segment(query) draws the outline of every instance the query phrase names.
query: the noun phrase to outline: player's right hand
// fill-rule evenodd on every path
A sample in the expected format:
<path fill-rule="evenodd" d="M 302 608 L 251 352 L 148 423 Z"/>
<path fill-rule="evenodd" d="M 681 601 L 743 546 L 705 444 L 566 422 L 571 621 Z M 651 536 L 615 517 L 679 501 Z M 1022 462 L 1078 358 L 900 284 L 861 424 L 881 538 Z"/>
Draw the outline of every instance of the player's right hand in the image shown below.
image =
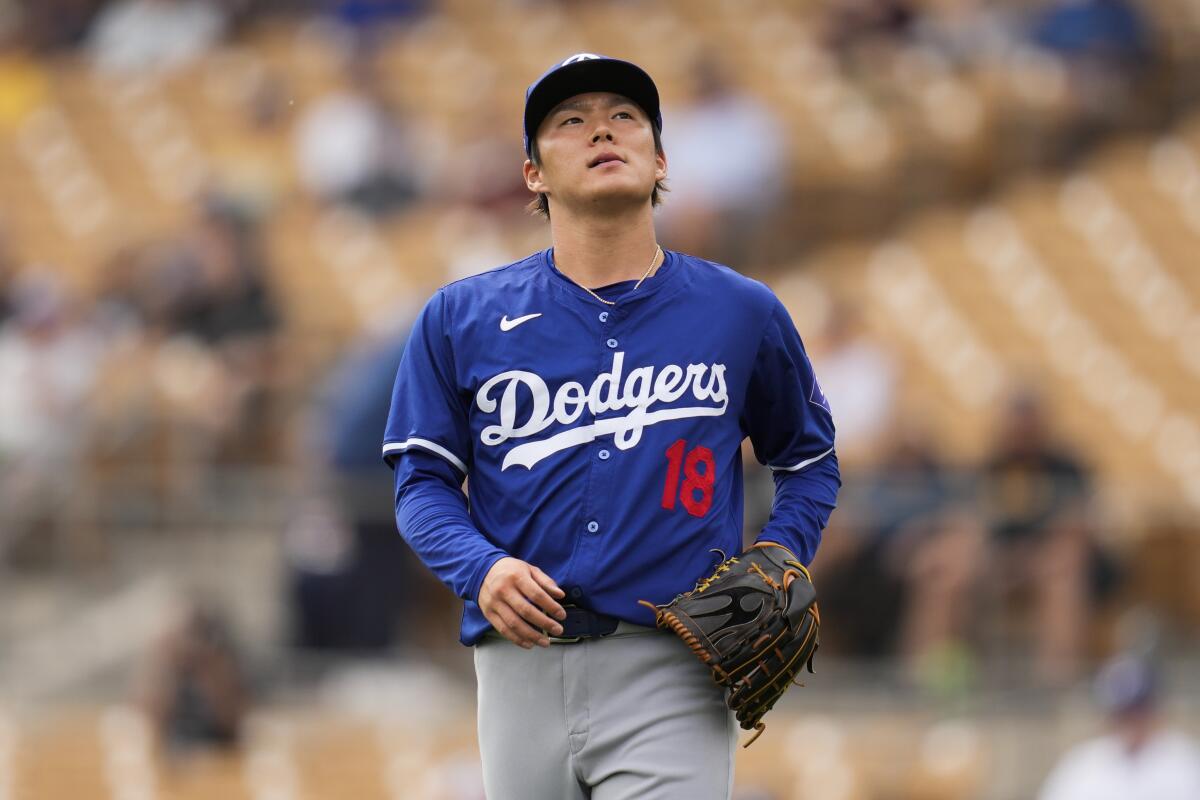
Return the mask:
<path fill-rule="evenodd" d="M 478 604 L 489 622 L 505 638 L 526 649 L 530 649 L 535 645 L 547 647 L 550 643 L 545 632 L 558 636 L 563 632 L 558 621 L 566 618 L 566 612 L 556 600 L 564 598 L 566 593 L 550 577 L 537 567 L 514 557 L 505 557 L 495 563 L 484 578 L 478 597 Z"/>

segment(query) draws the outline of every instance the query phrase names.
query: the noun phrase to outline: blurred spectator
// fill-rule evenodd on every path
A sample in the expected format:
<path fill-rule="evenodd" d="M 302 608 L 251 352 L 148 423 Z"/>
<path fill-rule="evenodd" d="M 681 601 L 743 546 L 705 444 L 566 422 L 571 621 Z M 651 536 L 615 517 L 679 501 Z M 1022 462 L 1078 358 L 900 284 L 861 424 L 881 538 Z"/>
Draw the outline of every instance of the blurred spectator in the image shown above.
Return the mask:
<path fill-rule="evenodd" d="M 15 11 L 23 38 L 31 47 L 41 50 L 76 46 L 84 39 L 96 13 L 105 5 L 106 0 L 11 0 L 11 4 L 19 10 Z"/>
<path fill-rule="evenodd" d="M 46 272 L 26 275 L 14 284 L 10 297 L 13 315 L 0 330 L 0 515 L 0 556 L 41 563 L 54 559 L 56 545 L 69 545 L 75 532 L 63 519 L 73 506 L 76 471 L 88 427 L 88 399 L 98 370 L 103 349 L 85 323 L 78 318 L 61 285 Z"/>
<path fill-rule="evenodd" d="M 228 624 L 219 612 L 196 603 L 189 603 L 176 612 L 176 616 L 148 655 L 138 690 L 140 704 L 151 720 L 162 745 L 170 756 L 183 756 L 197 750 L 234 748 L 239 744 L 242 724 L 248 706 L 248 686 Z"/>
<path fill-rule="evenodd" d="M 863 470 L 848 473 L 836 534 L 828 534 L 819 561 L 823 596 L 851 619 L 837 645 L 857 654 L 882 655 L 897 649 L 917 671 L 917 678 L 937 681 L 946 656 L 958 659 L 968 644 L 990 645 L 1005 609 L 991 601 L 978 608 L 979 595 L 1007 602 L 1015 597 L 1031 600 L 1038 677 L 1053 681 L 1070 679 L 1079 667 L 1093 601 L 1110 591 L 1118 575 L 1094 537 L 1089 514 L 1090 476 L 1086 467 L 1052 438 L 1039 400 L 1031 393 L 1019 393 L 1007 406 L 994 448 L 979 473 L 949 470 L 937 455 L 932 436 L 911 420 L 900 421 L 876 447 L 883 454 Z"/>
<path fill-rule="evenodd" d="M 1029 36 L 1034 44 L 1056 55 L 1066 63 L 1071 89 L 1068 95 L 1078 116 L 1065 142 L 1067 156 L 1082 151 L 1103 126 L 1118 123 L 1127 117 L 1136 98 L 1136 88 L 1154 59 L 1154 48 L 1147 24 L 1138 9 L 1127 0 L 1054 0 L 1032 23 Z"/>
<path fill-rule="evenodd" d="M 825 26 L 825 41 L 828 47 L 844 60 L 852 63 L 871 57 L 873 52 L 908 40 L 918 19 L 918 13 L 911 0 L 837 0 L 827 6 Z"/>
<path fill-rule="evenodd" d="M 987 576 L 1001 590 L 1026 589 L 1031 592 L 1034 605 L 1039 670 L 1044 679 L 1070 679 L 1078 667 L 1090 614 L 1093 564 L 1098 555 L 1090 519 L 1091 471 L 1070 451 L 1054 440 L 1040 397 L 1029 391 L 1015 393 L 1006 406 L 992 450 L 983 467 L 983 503 L 988 515 L 991 543 Z"/>
<path fill-rule="evenodd" d="M 882 547 L 880 557 L 886 572 L 895 577 L 903 588 L 903 616 L 898 649 L 911 666 L 920 669 L 938 668 L 939 658 L 962 648 L 971 635 L 971 598 L 982 563 L 980 557 L 985 539 L 981 521 L 972 508 L 971 489 L 974 475 L 949 469 L 936 451 L 930 431 L 912 421 L 895 426 L 885 459 L 866 479 L 865 503 L 874 511 L 876 532 Z"/>
<path fill-rule="evenodd" d="M 353 556 L 353 534 L 343 508 L 339 505 L 330 488 L 314 480 L 315 485 L 304 492 L 304 497 L 295 504 L 285 525 L 283 539 L 283 559 L 287 573 L 285 586 L 289 629 L 288 641 L 291 646 L 314 651 L 359 650 L 361 637 L 350 629 L 357 623 L 347 599 L 355 588 L 349 577 L 350 561 Z M 390 629 L 384 639 L 390 643 L 392 633 Z"/>
<path fill-rule="evenodd" d="M 12 286 L 16 273 L 16 261 L 9 247 L 6 233 L 4 227 L 0 224 L 0 331 L 13 312 Z"/>
<path fill-rule="evenodd" d="M 400 308 L 388 315 L 390 323 L 355 343 L 331 372 L 309 417 L 307 455 L 313 463 L 315 489 L 290 524 L 285 542 L 291 568 L 290 585 L 294 644 L 305 648 L 371 653 L 398 649 L 409 655 L 443 634 L 442 618 L 456 609 L 455 598 L 424 568 L 395 529 L 393 477 L 381 460 L 378 442 L 412 317 L 411 310 Z"/>
<path fill-rule="evenodd" d="M 181 236 L 174 257 L 183 262 L 179 267 L 195 279 L 174 309 L 175 323 L 182 330 L 212 344 L 257 340 L 275 333 L 280 326 L 280 315 L 268 284 L 266 258 L 261 245 L 257 223 L 239 209 L 216 198 L 211 198 L 200 206 L 192 227 Z"/>
<path fill-rule="evenodd" d="M 1104 65 L 1127 69 L 1145 62 L 1152 55 L 1148 27 L 1136 6 L 1126 0 L 1054 0 L 1035 20 L 1031 33 L 1033 42 L 1068 59 L 1085 59 Z"/>
<path fill-rule="evenodd" d="M 1165 726 L 1159 711 L 1160 699 L 1159 678 L 1149 663 L 1125 656 L 1104 666 L 1095 683 L 1095 694 L 1098 705 L 1109 717 L 1110 733 L 1077 745 L 1064 754 L 1044 783 L 1038 796 L 1039 800 L 1192 800 L 1200 796 L 1200 749 L 1194 740 Z"/>
<path fill-rule="evenodd" d="M 329 473 L 325 498 L 294 521 L 289 532 L 292 573 L 294 642 L 301 647 L 332 650 L 379 651 L 395 645 L 400 629 L 412 631 L 419 625 L 413 579 L 421 569 L 395 528 L 391 473 L 383 466 L 378 447 L 379 432 L 386 418 L 396 371 L 407 339 L 407 328 L 401 333 L 370 337 L 350 350 L 328 379 L 309 425 L 314 453 L 321 455 L 318 469 Z M 322 558 L 313 559 L 312 543 L 323 540 Z"/>
<path fill-rule="evenodd" d="M 411 138 L 372 63 L 367 56 L 353 62 L 350 72 L 354 82 L 352 87 L 325 95 L 308 108 L 297 125 L 293 142 L 294 153 L 301 182 L 309 191 L 328 202 L 345 203 L 375 214 L 389 214 L 400 210 L 417 199 L 419 192 L 418 161 Z"/>
<path fill-rule="evenodd" d="M 925 4 L 923 15 L 914 22 L 915 41 L 919 44 L 949 59 L 951 63 L 961 66 L 969 66 L 987 62 L 1000 63 L 1007 55 L 1018 38 L 1019 30 L 1017 9 L 981 0 L 939 0 Z"/>
<path fill-rule="evenodd" d="M 190 229 L 183 232 L 165 253 L 164 278 L 173 274 L 177 282 L 166 321 L 175 333 L 186 335 L 210 350 L 222 404 L 229 409 L 216 431 L 217 455 L 259 461 L 270 455 L 279 421 L 270 409 L 281 375 L 277 357 L 277 333 L 283 321 L 268 281 L 268 268 L 255 219 L 216 198 L 201 205 Z"/>
<path fill-rule="evenodd" d="M 198 203 L 187 227 L 152 245 L 126 248 L 109 262 L 107 280 L 99 300 L 109 314 L 126 317 L 166 336 L 179 335 L 192 337 L 208 345 L 260 340 L 277 332 L 282 320 L 268 281 L 269 270 L 255 218 L 215 194 Z"/>
<path fill-rule="evenodd" d="M 824 393 L 836 413 L 839 462 L 851 469 L 861 464 L 869 463 L 878 457 L 880 440 L 891 420 L 896 402 L 897 368 L 892 355 L 863 331 L 857 308 L 845 301 L 836 301 L 830 311 L 822 337 L 813 349 L 812 358 Z"/>
<path fill-rule="evenodd" d="M 127 353 L 136 371 L 136 360 L 151 364 L 150 374 L 165 402 L 167 421 L 179 429 L 173 452 L 181 460 L 225 459 L 259 461 L 269 458 L 278 438 L 279 415 L 272 411 L 282 377 L 277 334 L 283 320 L 268 279 L 269 271 L 256 220 L 220 199 L 211 198 L 199 205 L 189 227 L 163 242 L 124 251 L 110 263 L 107 283 L 99 300 L 103 316 L 113 326 L 140 329 L 144 342 Z"/>
<path fill-rule="evenodd" d="M 124 71 L 165 70 L 185 64 L 204 54 L 221 39 L 229 22 L 221 5 L 211 0 L 119 0 L 104 8 L 95 19 L 88 33 L 87 46 L 96 65 L 102 69 Z"/>
<path fill-rule="evenodd" d="M 839 634 L 839 646 L 857 655 L 884 656 L 900 650 L 913 667 L 925 667 L 928 659 L 960 646 L 969 634 L 970 600 L 984 537 L 978 517 L 969 510 L 971 475 L 956 473 L 941 460 L 929 431 L 912 419 L 896 423 L 878 444 L 881 453 L 867 470 L 848 474 L 838 542 L 827 536 L 828 552 L 823 548 L 820 567 L 823 598 L 842 615 L 847 630 Z"/>
<path fill-rule="evenodd" d="M 668 186 L 674 189 L 659 213 L 664 236 L 672 247 L 725 263 L 742 264 L 762 258 L 754 249 L 770 224 L 785 191 L 786 161 L 782 123 L 767 105 L 733 86 L 716 60 L 707 57 L 696 60 L 691 73 L 693 89 L 689 106 L 663 112 L 668 122 L 662 138 L 668 162 Z"/>
<path fill-rule="evenodd" d="M 383 24 L 408 20 L 422 13 L 429 4 L 427 0 L 327 0 L 329 8 L 342 22 L 365 29 L 369 29 Z"/>

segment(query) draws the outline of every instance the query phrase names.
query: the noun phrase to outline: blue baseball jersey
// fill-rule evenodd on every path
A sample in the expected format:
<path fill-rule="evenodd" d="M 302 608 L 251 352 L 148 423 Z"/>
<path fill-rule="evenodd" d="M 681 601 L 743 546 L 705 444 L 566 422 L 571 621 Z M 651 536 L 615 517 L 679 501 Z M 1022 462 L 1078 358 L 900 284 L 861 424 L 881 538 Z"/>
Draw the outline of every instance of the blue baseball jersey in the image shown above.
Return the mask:
<path fill-rule="evenodd" d="M 616 305 L 603 304 L 556 269 L 549 249 L 518 262 L 449 284 L 430 298 L 417 320 L 398 369 L 383 446 L 384 459 L 395 469 L 397 523 L 402 533 L 425 563 L 466 602 L 460 640 L 472 645 L 490 626 L 474 601 L 485 575 L 497 559 L 510 555 L 534 564 L 551 576 L 575 603 L 637 624 L 652 625 L 654 616 L 636 601 L 666 602 L 712 570 L 715 550 L 740 553 L 743 541 L 742 441 L 749 436 L 757 459 L 774 470 L 776 494 L 772 515 L 758 539 L 780 542 L 810 562 L 839 488 L 832 415 L 791 318 L 771 289 L 724 266 L 668 250 L 658 271 L 634 290 L 632 280 L 595 290 Z"/>

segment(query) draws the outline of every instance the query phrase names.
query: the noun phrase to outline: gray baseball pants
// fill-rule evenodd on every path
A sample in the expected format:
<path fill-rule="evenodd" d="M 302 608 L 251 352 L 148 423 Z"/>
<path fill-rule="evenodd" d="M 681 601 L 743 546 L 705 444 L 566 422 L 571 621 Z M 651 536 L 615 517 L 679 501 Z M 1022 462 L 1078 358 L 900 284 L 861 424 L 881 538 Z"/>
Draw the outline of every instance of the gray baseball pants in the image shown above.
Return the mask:
<path fill-rule="evenodd" d="M 474 655 L 478 686 L 478 732 L 487 800 L 728 800 L 732 790 L 736 722 L 708 671 L 674 635 L 622 622 L 615 633 L 606 637 L 525 650 L 493 634 L 477 644 Z"/>

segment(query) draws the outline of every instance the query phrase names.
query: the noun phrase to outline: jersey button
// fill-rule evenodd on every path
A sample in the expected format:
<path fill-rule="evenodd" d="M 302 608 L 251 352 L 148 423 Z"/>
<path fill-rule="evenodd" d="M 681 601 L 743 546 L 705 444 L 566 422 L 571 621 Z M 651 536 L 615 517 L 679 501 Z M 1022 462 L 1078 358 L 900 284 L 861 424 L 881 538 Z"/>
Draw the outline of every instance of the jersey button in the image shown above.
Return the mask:
<path fill-rule="evenodd" d="M 597 454 L 600 460 L 607 460 L 610 456 L 610 451 L 606 449 L 601 449 Z"/>
<path fill-rule="evenodd" d="M 573 599 L 577 599 L 581 598 L 583 593 L 581 588 L 577 587 L 572 587 L 569 592 L 569 596 Z"/>
<path fill-rule="evenodd" d="M 615 349 L 618 345 L 618 341 L 614 338 L 609 338 L 606 343 L 610 349 Z"/>
<path fill-rule="evenodd" d="M 596 533 L 599 529 L 599 524 L 594 520 L 587 522 L 587 529 L 589 533 Z"/>
<path fill-rule="evenodd" d="M 608 321 L 609 315 L 609 311 L 602 311 L 599 315 L 599 320 L 603 323 Z"/>

